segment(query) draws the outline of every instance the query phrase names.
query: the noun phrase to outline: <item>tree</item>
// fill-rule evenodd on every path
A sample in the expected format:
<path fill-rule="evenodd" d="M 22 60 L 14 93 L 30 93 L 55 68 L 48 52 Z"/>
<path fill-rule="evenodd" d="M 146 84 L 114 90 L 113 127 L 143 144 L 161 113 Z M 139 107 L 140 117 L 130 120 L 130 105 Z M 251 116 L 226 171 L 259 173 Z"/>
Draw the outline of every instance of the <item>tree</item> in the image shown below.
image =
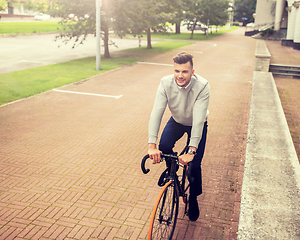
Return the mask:
<path fill-rule="evenodd" d="M 172 10 L 172 16 L 169 20 L 170 23 L 175 24 L 175 32 L 176 34 L 180 34 L 180 31 L 181 23 L 184 19 L 185 14 L 184 16 L 185 10 L 184 12 L 185 6 L 185 5 L 187 1 L 183 0 L 174 0 L 172 5 L 170 5 L 170 7 Z"/>
<path fill-rule="evenodd" d="M 119 6 L 116 12 L 120 13 L 116 15 L 114 19 L 114 28 L 116 32 L 121 37 L 128 33 L 141 37 L 146 29 L 146 32 L 151 26 L 151 15 L 149 20 L 149 15 L 146 9 L 147 1 L 143 0 L 123 0 Z M 151 41 L 149 46 L 149 43 L 147 47 L 151 48 Z"/>
<path fill-rule="evenodd" d="M 185 14 L 185 20 L 188 29 L 191 29 L 191 34 L 190 39 L 193 39 L 194 30 L 197 24 L 199 23 L 201 15 L 202 15 L 201 4 L 201 0 L 187 0 L 184 6 Z"/>
<path fill-rule="evenodd" d="M 244 26 L 245 25 L 250 22 L 254 22 L 253 13 L 257 12 L 256 11 L 256 4 L 257 0 L 237 0 L 235 1 L 234 20 L 236 21 L 243 22 Z"/>
<path fill-rule="evenodd" d="M 152 48 L 151 41 L 151 30 L 167 31 L 166 30 L 165 22 L 171 18 L 172 10 L 171 6 L 174 0 L 122 0 L 123 4 L 118 7 L 123 9 L 115 12 L 119 13 L 115 16 L 115 22 L 114 26 L 120 37 L 126 33 L 131 33 L 136 36 L 141 37 L 146 31 L 147 37 L 147 48 Z"/>
<path fill-rule="evenodd" d="M 225 25 L 227 22 L 229 17 L 228 12 L 229 4 L 228 0 L 202 0 L 201 3 L 202 14 L 200 18 L 200 22 L 206 23 L 209 19 L 209 24 L 219 26 Z"/>
<path fill-rule="evenodd" d="M 8 7 L 9 6 L 15 8 L 20 8 L 21 6 L 21 5 L 27 10 L 35 10 L 41 12 L 47 12 L 49 9 L 50 8 L 48 0 L 42 0 L 36 1 L 32 0 L 28 0 L 24 2 L 22 2 L 19 0 L 0 0 L 0 11 L 6 10 Z"/>
<path fill-rule="evenodd" d="M 52 14 L 62 18 L 60 22 L 61 26 L 60 33 L 56 38 L 57 39 L 61 38 L 66 43 L 74 39 L 73 49 L 77 45 L 83 44 L 88 34 L 96 34 L 96 19 L 95 0 L 75 0 L 71 1 L 67 0 L 57 0 L 56 5 L 53 10 Z M 103 33 L 102 37 L 104 41 L 104 57 L 108 58 L 110 57 L 109 48 L 109 30 L 111 26 L 111 19 L 114 5 L 117 5 L 118 0 L 102 0 L 101 17 L 101 29 Z"/>
<path fill-rule="evenodd" d="M 104 57 L 110 57 L 108 45 L 112 43 L 109 40 L 109 30 L 113 30 L 121 37 L 127 33 L 131 33 L 140 37 L 146 32 L 147 34 L 147 48 L 152 48 L 151 43 L 151 30 L 156 29 L 154 30 L 166 31 L 165 22 L 171 19 L 174 9 L 169 6 L 174 6 L 173 1 L 183 1 L 181 0 L 102 0 L 101 23 L 102 37 L 104 40 L 104 46 L 105 50 Z M 74 40 L 73 47 L 83 43 L 88 34 L 96 34 L 95 24 L 96 19 L 95 12 L 95 0 L 75 0 L 71 1 L 67 0 L 56 0 L 56 4 L 53 8 L 54 10 L 51 14 L 62 18 L 60 31 L 62 32 L 56 37 L 63 39 L 65 43 Z"/>
<path fill-rule="evenodd" d="M 228 9 L 229 5 L 228 0 L 200 0 L 192 1 L 194 0 L 190 0 L 185 2 L 187 2 L 187 7 L 192 10 L 186 12 L 186 18 L 185 20 L 188 27 L 192 30 L 191 35 L 191 40 L 193 37 L 193 33 L 196 26 L 196 25 L 208 23 L 208 19 L 209 20 L 209 24 L 220 26 L 218 25 L 225 25 L 228 20 Z"/>
<path fill-rule="evenodd" d="M 0 0 L 0 11 L 3 11 L 7 9 L 7 1 L 5 0 Z"/>
<path fill-rule="evenodd" d="M 156 0 L 102 0 L 101 17 L 101 25 L 102 37 L 104 41 L 104 57 L 110 57 L 109 50 L 109 45 L 114 43 L 109 40 L 109 30 L 113 29 L 120 37 L 129 32 L 140 37 L 146 30 L 147 34 L 147 48 L 152 48 L 151 43 L 151 34 L 150 29 L 166 21 L 164 10 L 167 9 L 167 2 L 172 0 L 166 0 L 162 1 Z M 73 39 L 74 41 L 73 47 L 83 43 L 88 34 L 95 34 L 96 30 L 95 0 L 75 0 L 71 1 L 67 0 L 57 0 L 57 4 L 53 13 L 55 15 L 62 18 L 61 25 L 61 33 L 56 37 L 63 39 L 66 44 Z"/>
<path fill-rule="evenodd" d="M 49 2 L 46 0 L 39 0 L 38 2 L 33 0 L 29 0 L 25 2 L 24 1 L 23 5 L 26 10 L 35 10 L 39 12 L 43 12 L 44 13 L 49 11 Z"/>
<path fill-rule="evenodd" d="M 17 1 L 15 0 L 0 0 L 0 11 L 6 10 L 11 8 L 17 4 Z"/>

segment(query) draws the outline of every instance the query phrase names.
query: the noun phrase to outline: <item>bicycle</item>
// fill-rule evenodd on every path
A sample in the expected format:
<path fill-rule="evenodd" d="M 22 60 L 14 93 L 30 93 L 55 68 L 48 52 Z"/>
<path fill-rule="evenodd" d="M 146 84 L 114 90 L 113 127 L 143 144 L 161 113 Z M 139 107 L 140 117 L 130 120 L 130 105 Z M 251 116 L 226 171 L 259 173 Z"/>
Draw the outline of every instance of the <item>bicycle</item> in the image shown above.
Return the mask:
<path fill-rule="evenodd" d="M 165 183 L 159 194 L 152 212 L 149 229 L 148 236 L 148 240 L 155 239 L 172 239 L 173 234 L 175 229 L 178 215 L 179 205 L 179 197 L 182 197 L 185 207 L 184 215 L 188 215 L 188 196 L 187 192 L 191 184 L 185 185 L 187 177 L 190 183 L 191 182 L 189 170 L 186 166 L 180 164 L 178 158 L 177 153 L 171 154 L 167 154 L 161 153 L 161 162 L 165 160 L 170 162 L 170 169 L 166 168 L 167 173 L 164 180 Z M 144 174 L 147 174 L 150 170 L 145 168 L 145 164 L 150 155 L 146 155 L 142 160 L 141 164 L 141 168 Z M 177 173 L 179 167 L 183 167 L 183 172 L 180 180 Z M 188 147 L 188 143 L 180 154 L 187 153 Z"/>

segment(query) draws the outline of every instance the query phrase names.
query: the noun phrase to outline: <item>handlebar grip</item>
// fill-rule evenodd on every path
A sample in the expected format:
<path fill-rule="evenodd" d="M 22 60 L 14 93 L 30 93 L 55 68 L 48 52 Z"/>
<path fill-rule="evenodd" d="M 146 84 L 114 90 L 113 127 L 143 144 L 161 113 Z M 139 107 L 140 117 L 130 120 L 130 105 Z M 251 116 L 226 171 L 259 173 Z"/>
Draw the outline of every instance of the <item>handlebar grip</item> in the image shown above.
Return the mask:
<path fill-rule="evenodd" d="M 145 163 L 148 158 L 149 158 L 149 154 L 148 154 L 144 156 L 141 162 L 141 168 L 144 174 L 147 174 L 150 170 L 151 169 L 146 169 L 145 167 Z"/>

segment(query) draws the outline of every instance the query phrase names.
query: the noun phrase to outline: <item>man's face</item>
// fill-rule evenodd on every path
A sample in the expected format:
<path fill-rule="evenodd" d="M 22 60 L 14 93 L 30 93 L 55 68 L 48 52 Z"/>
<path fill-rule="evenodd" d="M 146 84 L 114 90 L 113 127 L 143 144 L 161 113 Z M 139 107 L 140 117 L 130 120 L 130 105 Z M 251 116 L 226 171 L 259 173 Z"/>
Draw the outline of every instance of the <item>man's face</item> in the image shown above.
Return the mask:
<path fill-rule="evenodd" d="M 175 80 L 178 86 L 182 87 L 186 87 L 189 83 L 191 79 L 191 77 L 194 73 L 194 69 L 192 69 L 190 62 L 186 62 L 188 63 L 182 64 L 174 63 L 174 74 Z"/>

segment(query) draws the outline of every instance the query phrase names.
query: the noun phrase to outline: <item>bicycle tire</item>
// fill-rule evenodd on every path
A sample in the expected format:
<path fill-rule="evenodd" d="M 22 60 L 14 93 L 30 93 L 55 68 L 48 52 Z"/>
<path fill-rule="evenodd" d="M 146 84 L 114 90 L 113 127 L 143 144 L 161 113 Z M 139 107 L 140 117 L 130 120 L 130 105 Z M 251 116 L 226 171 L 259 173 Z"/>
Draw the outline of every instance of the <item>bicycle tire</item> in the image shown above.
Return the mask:
<path fill-rule="evenodd" d="M 175 190 L 174 181 L 169 181 L 162 189 L 158 197 L 156 202 L 152 213 L 151 218 L 149 229 L 148 240 L 165 239 L 172 239 L 176 224 L 177 220 L 179 205 L 179 198 L 177 193 Z"/>

